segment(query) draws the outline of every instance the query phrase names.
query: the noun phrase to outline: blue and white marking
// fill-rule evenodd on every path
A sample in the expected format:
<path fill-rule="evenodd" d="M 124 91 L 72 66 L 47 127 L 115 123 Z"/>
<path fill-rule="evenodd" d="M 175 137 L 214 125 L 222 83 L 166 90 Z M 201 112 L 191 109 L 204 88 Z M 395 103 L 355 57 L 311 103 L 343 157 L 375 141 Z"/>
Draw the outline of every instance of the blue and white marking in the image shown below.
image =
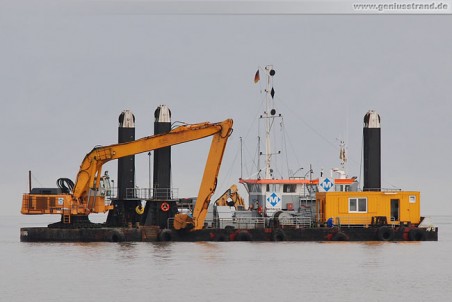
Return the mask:
<path fill-rule="evenodd" d="M 334 185 L 335 187 L 334 181 L 328 178 L 326 178 L 322 179 L 324 180 L 320 179 L 319 184 L 319 191 L 321 192 L 325 192 L 334 191 Z"/>

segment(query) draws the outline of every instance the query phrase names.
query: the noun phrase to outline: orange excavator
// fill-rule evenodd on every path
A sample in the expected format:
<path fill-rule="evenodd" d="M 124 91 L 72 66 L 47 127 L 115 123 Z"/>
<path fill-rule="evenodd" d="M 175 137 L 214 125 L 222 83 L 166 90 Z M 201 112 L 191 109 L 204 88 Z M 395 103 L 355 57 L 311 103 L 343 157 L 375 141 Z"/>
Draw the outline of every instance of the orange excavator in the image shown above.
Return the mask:
<path fill-rule="evenodd" d="M 95 148 L 84 157 L 74 185 L 66 179 L 59 179 L 60 189 L 54 189 L 36 188 L 23 195 L 21 213 L 26 215 L 41 214 L 58 214 L 62 216 L 62 224 L 70 224 L 72 219 L 84 220 L 91 213 L 100 213 L 113 209 L 112 205 L 106 204 L 104 188 L 102 181 L 102 166 L 108 161 L 157 149 L 184 143 L 206 137 L 213 136 L 198 195 L 192 217 L 184 214 L 176 214 L 175 219 L 178 228 L 192 228 L 196 230 L 202 229 L 211 197 L 216 188 L 218 175 L 227 141 L 232 131 L 233 120 L 228 119 L 218 123 L 203 123 L 180 126 L 164 134 L 145 137 L 134 141 Z"/>

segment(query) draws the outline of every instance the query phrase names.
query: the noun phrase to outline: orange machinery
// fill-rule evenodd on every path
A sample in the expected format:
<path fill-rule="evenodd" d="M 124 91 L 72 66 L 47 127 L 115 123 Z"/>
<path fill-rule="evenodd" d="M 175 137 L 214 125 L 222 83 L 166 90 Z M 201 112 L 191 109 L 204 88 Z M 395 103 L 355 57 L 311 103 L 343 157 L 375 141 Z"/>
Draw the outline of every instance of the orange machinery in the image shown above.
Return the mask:
<path fill-rule="evenodd" d="M 41 214 L 62 214 L 62 223 L 71 224 L 71 216 L 86 217 L 91 213 L 107 212 L 113 206 L 105 203 L 105 193 L 102 184 L 102 166 L 108 161 L 157 149 L 184 143 L 206 137 L 213 136 L 198 195 L 192 218 L 184 214 L 176 214 L 175 222 L 179 228 L 192 227 L 196 230 L 203 227 L 211 197 L 216 188 L 217 179 L 227 141 L 232 131 L 233 119 L 228 119 L 218 123 L 203 123 L 179 126 L 168 133 L 146 137 L 130 142 L 97 147 L 86 155 L 80 167 L 73 189 L 66 192 L 50 192 L 35 190 L 23 195 L 21 213 L 26 215 Z"/>

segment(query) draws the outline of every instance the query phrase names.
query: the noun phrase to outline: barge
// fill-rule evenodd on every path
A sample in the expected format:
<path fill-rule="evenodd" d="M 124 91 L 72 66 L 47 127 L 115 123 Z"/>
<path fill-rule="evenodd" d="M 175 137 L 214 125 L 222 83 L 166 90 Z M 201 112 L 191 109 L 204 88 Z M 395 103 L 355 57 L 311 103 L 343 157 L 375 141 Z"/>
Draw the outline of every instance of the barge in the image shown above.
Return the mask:
<path fill-rule="evenodd" d="M 322 172 L 314 179 L 311 166 L 303 177 L 279 177 L 274 174 L 271 157 L 275 154 L 270 140 L 273 126 L 281 116 L 274 110 L 272 79 L 276 72 L 271 65 L 260 70 L 267 75 L 267 86 L 265 90 L 265 109 L 260 118 L 265 124 L 265 150 L 257 155 L 264 158 L 264 168 L 257 171 L 256 178 L 240 178 L 239 182 L 244 186 L 248 195 L 247 201 L 240 195 L 236 185 L 232 186 L 213 203 L 211 198 L 216 189 L 217 179 L 227 141 L 232 131 L 232 120 L 215 123 L 184 125 L 171 129 L 171 111 L 164 105 L 159 106 L 155 112 L 155 135 L 135 140 L 134 115 L 126 109 L 119 117 L 118 144 L 95 148 L 85 156 L 75 182 L 65 178 L 57 180 L 58 188 L 32 188 L 23 195 L 21 213 L 27 215 L 57 214 L 61 220 L 46 227 L 29 227 L 20 229 L 20 240 L 24 242 L 97 242 L 218 241 L 438 241 L 438 228 L 420 214 L 420 193 L 416 191 L 406 191 L 381 188 L 380 117 L 374 110 L 365 114 L 363 133 L 364 183 L 362 189 L 356 177 L 348 177 L 343 166 L 346 160 L 344 143 L 340 147 L 341 168 L 331 170 L 328 176 Z M 197 198 L 178 198 L 176 190 L 171 188 L 171 146 L 211 136 L 212 142 Z M 154 169 L 153 186 L 145 189 L 136 189 L 134 155 L 154 151 Z M 103 163 L 118 159 L 118 186 L 114 195 L 108 173 L 101 174 Z M 88 217 L 91 213 L 109 212 L 105 223 L 91 223 Z M 255 77 L 255 82 L 260 80 L 259 69 Z"/>

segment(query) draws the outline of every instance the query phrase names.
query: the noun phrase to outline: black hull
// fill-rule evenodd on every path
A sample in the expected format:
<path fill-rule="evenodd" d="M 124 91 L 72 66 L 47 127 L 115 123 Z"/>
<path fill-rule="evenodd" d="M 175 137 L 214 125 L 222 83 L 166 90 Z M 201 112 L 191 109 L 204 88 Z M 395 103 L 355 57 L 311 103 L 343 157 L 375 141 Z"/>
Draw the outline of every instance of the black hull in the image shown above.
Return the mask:
<path fill-rule="evenodd" d="M 37 227 L 29 228 L 21 228 L 20 238 L 21 242 L 137 242 L 178 241 L 185 242 L 208 241 L 321 241 L 352 241 L 356 242 L 363 241 L 438 241 L 438 228 L 431 229 L 407 227 L 393 228 L 387 227 L 351 228 L 321 228 L 277 229 L 255 229 L 241 230 L 207 229 L 196 231 L 178 231 L 167 229 L 161 230 L 154 227 L 120 228 L 98 227 L 60 228 Z"/>

